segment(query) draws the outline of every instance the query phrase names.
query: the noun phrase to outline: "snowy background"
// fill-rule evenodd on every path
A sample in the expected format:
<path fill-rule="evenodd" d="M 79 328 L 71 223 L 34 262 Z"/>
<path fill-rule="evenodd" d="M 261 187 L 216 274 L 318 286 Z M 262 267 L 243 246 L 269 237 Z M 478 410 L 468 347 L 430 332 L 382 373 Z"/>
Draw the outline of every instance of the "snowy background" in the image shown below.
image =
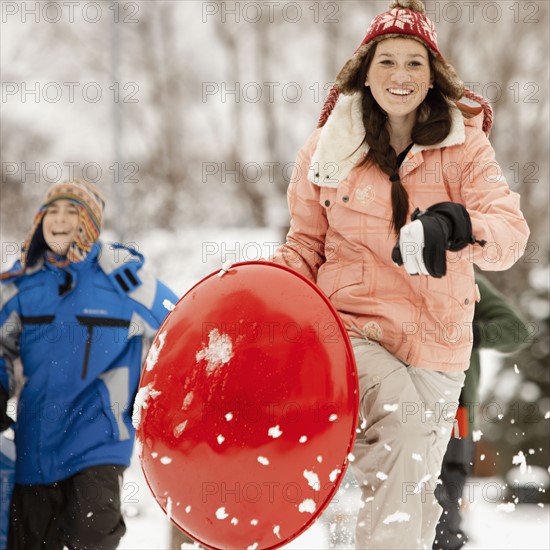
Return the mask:
<path fill-rule="evenodd" d="M 144 253 L 155 272 L 180 295 L 227 261 L 253 260 L 268 256 L 284 237 L 288 221 L 285 192 L 296 153 L 313 128 L 333 78 L 360 42 L 372 17 L 387 8 L 387 0 L 232 2 L 184 0 L 72 2 L 1 1 L 0 8 L 1 125 L 0 262 L 3 269 L 15 260 L 41 196 L 52 182 L 79 175 L 95 183 L 108 196 L 104 239 L 128 243 Z M 549 87 L 549 3 L 545 1 L 476 1 L 426 0 L 427 12 L 438 28 L 440 48 L 471 89 L 490 98 L 496 115 L 491 139 L 510 187 L 521 193 L 522 207 L 532 231 L 526 255 L 508 272 L 490 274 L 490 278 L 526 316 L 535 342 L 523 356 L 509 360 L 485 353 L 482 371 L 482 392 L 510 411 L 516 403 L 535 407 L 534 421 L 523 426 L 506 418 L 488 427 L 479 444 L 506 458 L 485 460 L 484 477 L 474 478 L 465 518 L 471 549 L 550 549 L 548 493 L 541 494 L 541 504 L 504 505 L 497 492 L 521 447 L 526 452 L 528 465 L 537 461 L 545 483 L 548 479 L 550 387 L 548 359 L 550 200 L 548 149 L 550 132 Z M 136 460 L 126 475 L 123 498 L 128 530 L 121 549 L 170 549 L 170 525 L 146 486 Z M 349 546 L 358 492 L 351 483 L 328 508 L 324 517 L 289 547 L 315 549 Z"/>

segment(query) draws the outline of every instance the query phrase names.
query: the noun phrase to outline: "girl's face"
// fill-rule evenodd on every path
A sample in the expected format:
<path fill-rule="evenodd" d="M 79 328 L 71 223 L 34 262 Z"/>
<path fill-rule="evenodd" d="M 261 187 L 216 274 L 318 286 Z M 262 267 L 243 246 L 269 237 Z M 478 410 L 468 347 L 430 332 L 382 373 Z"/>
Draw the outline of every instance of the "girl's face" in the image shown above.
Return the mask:
<path fill-rule="evenodd" d="M 388 38 L 378 43 L 366 78 L 365 86 L 370 87 L 373 96 L 377 103 L 387 114 L 390 121 L 403 121 L 416 116 L 416 110 L 426 97 L 429 88 L 433 87 L 428 52 L 425 46 L 413 39 L 403 38 Z"/>
<path fill-rule="evenodd" d="M 66 256 L 70 245 L 74 242 L 79 227 L 80 217 L 78 208 L 74 202 L 64 199 L 59 199 L 47 206 L 42 224 L 44 239 L 51 251 L 60 256 Z"/>

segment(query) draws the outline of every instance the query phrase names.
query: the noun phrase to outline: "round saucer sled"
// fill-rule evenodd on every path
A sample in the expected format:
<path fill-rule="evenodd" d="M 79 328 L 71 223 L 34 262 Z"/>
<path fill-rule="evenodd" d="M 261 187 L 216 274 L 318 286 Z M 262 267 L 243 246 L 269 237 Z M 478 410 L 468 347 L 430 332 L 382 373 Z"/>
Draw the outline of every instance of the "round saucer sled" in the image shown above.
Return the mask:
<path fill-rule="evenodd" d="M 138 450 L 144 475 L 155 498 L 174 523 L 188 535 L 208 548 L 274 549 L 284 545 L 305 531 L 322 514 L 342 480 L 354 439 L 358 412 L 357 376 L 350 342 L 337 312 L 316 285 L 289 268 L 268 262 L 243 262 L 207 276 L 183 296 L 160 328 L 146 358 L 134 409 Z"/>

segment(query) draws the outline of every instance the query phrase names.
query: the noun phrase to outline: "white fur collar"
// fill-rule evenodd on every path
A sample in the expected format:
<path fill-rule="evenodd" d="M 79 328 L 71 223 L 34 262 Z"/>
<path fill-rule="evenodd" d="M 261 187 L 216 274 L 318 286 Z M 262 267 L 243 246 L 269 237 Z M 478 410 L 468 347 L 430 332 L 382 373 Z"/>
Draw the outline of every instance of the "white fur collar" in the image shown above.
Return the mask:
<path fill-rule="evenodd" d="M 348 175 L 354 167 L 368 152 L 369 148 L 363 141 L 365 133 L 362 117 L 361 96 L 358 92 L 351 95 L 345 95 L 341 94 L 333 110 L 321 131 L 317 146 L 312 157 L 308 175 L 309 180 L 318 186 L 336 188 Z M 437 144 L 426 146 L 414 144 L 410 152 L 411 156 L 423 150 L 432 150 L 464 143 L 465 137 L 464 119 L 459 109 L 451 105 L 452 124 L 450 133 L 443 141 Z"/>

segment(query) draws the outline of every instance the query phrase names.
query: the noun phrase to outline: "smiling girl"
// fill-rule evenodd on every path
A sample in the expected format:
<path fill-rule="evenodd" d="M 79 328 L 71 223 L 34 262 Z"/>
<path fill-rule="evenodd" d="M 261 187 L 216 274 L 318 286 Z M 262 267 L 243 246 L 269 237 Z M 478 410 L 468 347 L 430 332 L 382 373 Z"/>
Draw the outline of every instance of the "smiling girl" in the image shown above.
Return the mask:
<path fill-rule="evenodd" d="M 357 437 L 351 466 L 363 495 L 355 532 L 357 549 L 431 549 L 441 509 L 433 494 L 452 427 L 458 399 L 472 348 L 472 319 L 478 295 L 472 264 L 488 270 L 505 270 L 515 263 L 524 249 L 530 232 L 519 207 L 519 196 L 508 188 L 488 139 L 493 112 L 484 99 L 469 92 L 439 50 L 435 27 L 425 14 L 421 0 L 393 0 L 388 11 L 374 18 L 360 47 L 339 72 L 322 112 L 318 127 L 299 154 L 288 192 L 291 221 L 287 239 L 272 259 L 295 269 L 319 285 L 339 312 L 351 338 L 357 366 L 360 391 L 360 432 Z M 479 107 L 467 106 L 461 98 L 477 99 Z"/>

